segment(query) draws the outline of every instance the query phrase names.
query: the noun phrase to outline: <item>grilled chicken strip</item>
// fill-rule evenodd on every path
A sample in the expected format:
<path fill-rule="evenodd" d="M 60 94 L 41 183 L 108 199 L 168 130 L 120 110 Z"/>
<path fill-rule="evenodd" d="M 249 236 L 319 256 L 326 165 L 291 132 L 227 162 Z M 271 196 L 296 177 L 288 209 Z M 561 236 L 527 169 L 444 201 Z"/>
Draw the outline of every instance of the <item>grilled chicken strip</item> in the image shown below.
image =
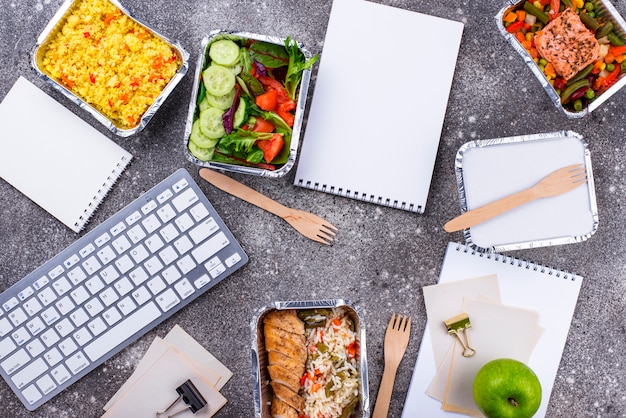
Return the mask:
<path fill-rule="evenodd" d="M 295 333 L 300 335 L 304 335 L 304 325 L 303 321 L 298 318 L 295 310 L 277 310 L 272 312 L 265 316 L 264 320 L 264 324 L 270 324 L 277 327 L 289 332 Z"/>
<path fill-rule="evenodd" d="M 300 412 L 304 411 L 305 403 L 304 399 L 295 392 L 283 385 L 275 382 L 271 382 L 270 384 L 274 392 L 275 397 L 284 402 L 298 411 Z"/>
<path fill-rule="evenodd" d="M 307 355 L 304 335 L 295 334 L 276 327 L 270 324 L 264 324 L 265 343 L 265 347 L 268 352 L 277 351 L 304 364 L 307 358 Z"/>
<path fill-rule="evenodd" d="M 281 400 L 275 397 L 272 401 L 271 410 L 271 414 L 272 418 L 300 418 L 297 410 Z"/>

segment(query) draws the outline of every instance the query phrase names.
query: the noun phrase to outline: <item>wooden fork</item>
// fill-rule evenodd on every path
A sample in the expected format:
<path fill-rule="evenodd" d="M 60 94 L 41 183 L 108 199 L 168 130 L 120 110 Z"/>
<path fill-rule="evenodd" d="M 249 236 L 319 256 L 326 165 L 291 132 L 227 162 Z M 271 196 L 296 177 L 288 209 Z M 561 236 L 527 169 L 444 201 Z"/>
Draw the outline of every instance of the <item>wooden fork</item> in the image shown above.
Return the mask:
<path fill-rule="evenodd" d="M 410 338 L 411 318 L 406 316 L 396 316 L 394 312 L 386 330 L 384 342 L 384 351 L 385 365 L 376 403 L 372 418 L 386 418 L 388 413 L 393 387 L 395 380 L 397 369 L 405 353 Z"/>
<path fill-rule="evenodd" d="M 495 217 L 505 212 L 536 199 L 556 196 L 569 191 L 587 182 L 586 170 L 583 164 L 578 164 L 561 168 L 544 177 L 540 182 L 531 187 L 477 208 L 470 210 L 444 224 L 444 230 L 448 232 L 453 232 L 468 228 Z"/>
<path fill-rule="evenodd" d="M 208 182 L 228 193 L 244 200 L 276 215 L 282 218 L 286 221 L 295 229 L 307 238 L 323 244 L 330 245 L 333 241 L 337 228 L 320 217 L 304 211 L 287 207 L 221 173 L 205 168 L 201 168 L 199 172 L 200 176 Z"/>

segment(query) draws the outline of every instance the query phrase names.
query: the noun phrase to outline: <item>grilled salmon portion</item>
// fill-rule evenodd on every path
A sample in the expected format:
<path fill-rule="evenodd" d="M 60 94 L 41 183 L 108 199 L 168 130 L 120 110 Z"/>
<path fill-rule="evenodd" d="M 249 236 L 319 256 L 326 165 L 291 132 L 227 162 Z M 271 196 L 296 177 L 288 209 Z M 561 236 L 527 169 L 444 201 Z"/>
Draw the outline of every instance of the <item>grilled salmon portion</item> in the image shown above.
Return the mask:
<path fill-rule="evenodd" d="M 598 59 L 600 46 L 594 34 L 582 22 L 577 14 L 567 7 L 560 15 L 550 22 L 540 31 L 535 34 L 534 40 L 538 53 L 554 66 L 555 72 L 566 80 L 570 79 L 588 65 Z"/>

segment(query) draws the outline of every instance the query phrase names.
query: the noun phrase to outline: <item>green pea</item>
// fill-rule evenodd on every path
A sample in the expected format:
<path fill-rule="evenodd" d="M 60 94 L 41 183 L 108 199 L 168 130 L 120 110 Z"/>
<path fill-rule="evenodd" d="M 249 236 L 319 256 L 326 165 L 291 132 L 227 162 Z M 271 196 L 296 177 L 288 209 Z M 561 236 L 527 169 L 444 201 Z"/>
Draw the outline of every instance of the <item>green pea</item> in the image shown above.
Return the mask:
<path fill-rule="evenodd" d="M 622 72 L 626 72 L 626 60 L 625 60 L 621 62 L 620 67 Z"/>
<path fill-rule="evenodd" d="M 587 13 L 590 17 L 595 18 L 596 16 L 595 12 L 591 11 Z"/>
<path fill-rule="evenodd" d="M 605 69 L 607 69 L 605 70 L 611 72 L 615 69 L 615 65 L 611 63 L 609 64 L 607 64 Z"/>
<path fill-rule="evenodd" d="M 542 58 L 539 61 L 540 66 L 546 67 L 544 66 L 548 64 L 546 63 L 548 63 L 546 59 Z"/>
<path fill-rule="evenodd" d="M 584 7 L 587 12 L 589 12 L 593 11 L 595 7 L 593 3 L 589 2 L 585 2 L 587 3 L 584 3 Z"/>
<path fill-rule="evenodd" d="M 590 89 L 588 89 L 585 93 L 585 97 L 590 100 L 594 98 L 595 98 L 595 94 L 594 90 Z"/>

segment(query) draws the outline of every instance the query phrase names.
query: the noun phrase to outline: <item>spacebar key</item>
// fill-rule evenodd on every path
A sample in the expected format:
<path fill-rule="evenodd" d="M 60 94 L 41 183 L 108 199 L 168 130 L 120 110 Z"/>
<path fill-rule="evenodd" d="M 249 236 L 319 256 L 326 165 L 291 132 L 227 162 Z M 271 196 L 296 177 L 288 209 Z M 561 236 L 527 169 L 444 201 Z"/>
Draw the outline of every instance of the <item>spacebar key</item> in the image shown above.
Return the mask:
<path fill-rule="evenodd" d="M 146 305 L 125 319 L 117 325 L 111 328 L 97 339 L 85 347 L 84 351 L 91 361 L 93 362 L 109 352 L 124 341 L 135 334 L 160 316 L 160 311 L 153 301 Z"/>

